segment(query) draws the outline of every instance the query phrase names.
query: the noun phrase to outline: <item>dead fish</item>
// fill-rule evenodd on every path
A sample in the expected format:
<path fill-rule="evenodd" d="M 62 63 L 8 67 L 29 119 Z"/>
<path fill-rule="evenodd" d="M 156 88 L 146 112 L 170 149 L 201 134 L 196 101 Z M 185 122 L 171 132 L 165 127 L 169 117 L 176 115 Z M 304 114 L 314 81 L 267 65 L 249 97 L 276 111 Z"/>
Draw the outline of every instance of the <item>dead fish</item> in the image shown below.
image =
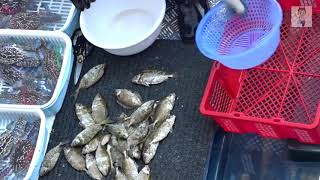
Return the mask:
<path fill-rule="evenodd" d="M 132 113 L 130 117 L 130 121 L 129 126 L 134 125 L 141 122 L 142 121 L 148 118 L 151 114 L 153 110 L 153 108 L 155 101 L 153 100 L 149 100 L 151 101 L 148 101 L 143 104 Z"/>
<path fill-rule="evenodd" d="M 154 142 L 156 143 L 147 143 L 146 145 L 146 142 L 143 149 L 142 158 L 143 156 L 143 160 L 145 164 L 149 164 L 150 162 L 154 157 L 156 153 L 157 149 L 159 145 L 159 142 Z"/>
<path fill-rule="evenodd" d="M 115 91 L 115 95 L 117 98 L 117 103 L 123 107 L 127 109 L 130 109 L 141 106 L 142 104 L 142 99 L 140 95 L 136 92 L 133 92 L 129 90 L 125 89 L 116 89 Z"/>
<path fill-rule="evenodd" d="M 85 145 L 82 149 L 82 154 L 86 154 L 96 151 L 97 148 L 99 144 L 102 137 L 99 133 L 98 135 L 97 135 Z"/>
<path fill-rule="evenodd" d="M 115 170 L 116 174 L 115 172 L 115 178 L 113 179 L 118 180 L 128 180 L 124 173 L 120 171 L 118 167 L 117 166 Z"/>
<path fill-rule="evenodd" d="M 86 154 L 86 165 L 87 171 L 86 171 L 88 175 L 94 179 L 98 180 L 102 180 L 103 178 L 103 176 L 99 170 L 97 166 L 96 160 L 94 156 L 91 154 Z"/>
<path fill-rule="evenodd" d="M 92 125 L 86 128 L 77 135 L 74 139 L 71 144 L 71 146 L 79 146 L 87 144 L 102 128 L 102 126 L 100 125 L 94 124 L 96 125 Z"/>
<path fill-rule="evenodd" d="M 110 141 L 111 135 L 112 134 L 106 134 L 102 137 L 101 144 L 103 146 L 104 146 Z"/>
<path fill-rule="evenodd" d="M 128 137 L 128 133 L 124 125 L 125 124 L 106 124 L 105 126 L 107 131 L 111 133 L 113 135 L 118 136 L 116 137 L 127 139 Z"/>
<path fill-rule="evenodd" d="M 142 122 L 135 127 L 130 127 L 128 131 L 129 135 L 127 139 L 128 144 L 129 148 L 130 148 L 137 145 L 142 142 L 142 140 L 147 136 L 149 129 L 148 131 L 149 124 L 148 120 L 146 120 Z"/>
<path fill-rule="evenodd" d="M 64 150 L 64 154 L 66 159 L 73 168 L 79 171 L 85 171 L 86 169 L 84 156 L 82 155 L 81 150 L 80 148 L 66 147 L 64 147 L 63 150 Z"/>
<path fill-rule="evenodd" d="M 176 116 L 174 115 L 172 115 L 161 124 L 152 132 L 146 141 L 148 144 L 149 142 L 152 143 L 159 142 L 166 138 L 171 131 L 175 122 Z M 148 139 L 151 138 L 150 140 Z"/>
<path fill-rule="evenodd" d="M 114 166 L 121 167 L 122 165 L 122 164 L 124 157 L 123 153 L 119 151 L 116 147 L 112 146 L 111 145 L 110 152 L 110 153 L 112 161 L 112 165 Z"/>
<path fill-rule="evenodd" d="M 128 154 L 131 158 L 138 159 L 142 158 L 141 157 L 141 151 L 139 147 L 140 146 L 134 146 L 133 148 L 132 146 L 130 150 L 129 148 Z"/>
<path fill-rule="evenodd" d="M 99 93 L 95 96 L 95 97 L 92 104 L 92 116 L 96 124 L 105 124 L 110 123 L 110 120 L 108 120 L 108 111 L 107 106 L 105 101 Z"/>
<path fill-rule="evenodd" d="M 149 85 L 154 85 L 162 83 L 166 81 L 170 78 L 176 77 L 175 76 L 174 74 L 170 74 L 166 72 L 157 70 L 144 70 L 142 73 L 137 75 L 133 77 L 132 82 L 136 84 L 143 85 L 149 87 L 151 86 Z"/>
<path fill-rule="evenodd" d="M 59 143 L 59 144 L 50 150 L 49 150 L 45 156 L 41 166 L 40 172 L 40 176 L 43 176 L 52 170 L 55 166 L 59 158 L 60 154 L 62 150 L 62 147 L 64 143 Z"/>
<path fill-rule="evenodd" d="M 153 121 L 154 126 L 157 126 L 155 125 L 160 124 L 169 117 L 171 112 L 173 108 L 175 103 L 176 95 L 175 93 L 171 93 L 171 94 L 164 98 L 159 102 L 157 106 L 154 114 Z"/>
<path fill-rule="evenodd" d="M 244 14 L 246 9 L 245 8 L 245 7 L 241 1 L 242 0 L 226 0 L 226 2 L 236 13 L 240 14 Z"/>
<path fill-rule="evenodd" d="M 150 168 L 147 164 L 139 173 L 136 179 L 137 180 L 151 180 L 151 175 Z"/>
<path fill-rule="evenodd" d="M 110 158 L 107 151 L 106 150 L 101 144 L 99 144 L 97 149 L 96 152 L 95 157 L 96 155 L 96 160 L 98 168 L 103 175 L 106 176 L 107 176 L 110 170 L 111 166 L 110 162 Z"/>
<path fill-rule="evenodd" d="M 80 126 L 82 126 L 84 128 L 88 127 L 95 124 L 95 122 L 91 115 L 91 113 L 89 109 L 85 106 L 83 104 L 77 103 L 75 105 L 76 110 L 76 114 L 78 118 L 80 121 Z"/>
<path fill-rule="evenodd" d="M 105 69 L 106 65 L 107 64 L 101 64 L 99 65 L 98 65 L 89 70 L 82 78 L 79 84 L 79 87 L 76 89 L 74 97 L 75 97 L 75 101 L 76 100 L 80 90 L 82 89 L 86 89 L 90 87 L 96 83 L 101 79 L 104 74 Z"/>
<path fill-rule="evenodd" d="M 122 154 L 124 154 L 124 158 L 122 166 L 123 173 L 124 173 L 128 180 L 136 180 L 136 178 L 138 175 L 138 169 L 137 165 L 133 159 L 132 159 L 128 156 L 126 151 Z"/>

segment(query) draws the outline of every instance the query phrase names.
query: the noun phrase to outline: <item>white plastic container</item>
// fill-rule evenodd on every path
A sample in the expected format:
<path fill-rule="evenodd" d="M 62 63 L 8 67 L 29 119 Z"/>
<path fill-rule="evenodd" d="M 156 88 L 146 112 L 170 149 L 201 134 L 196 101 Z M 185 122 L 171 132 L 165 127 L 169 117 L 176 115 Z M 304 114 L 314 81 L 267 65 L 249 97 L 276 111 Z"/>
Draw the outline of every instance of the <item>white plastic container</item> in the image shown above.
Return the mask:
<path fill-rule="evenodd" d="M 0 108 L 0 132 L 2 132 L 5 127 L 10 123 L 17 120 L 18 118 L 22 116 L 26 118 L 39 118 L 40 120 L 40 125 L 36 145 L 31 163 L 29 167 L 26 175 L 24 179 L 26 180 L 35 179 L 39 176 L 39 172 L 42 160 L 43 160 L 46 148 L 45 140 L 48 133 L 46 132 L 45 123 L 45 117 L 44 113 L 40 110 L 35 109 L 5 108 Z"/>
<path fill-rule="evenodd" d="M 81 12 L 80 19 L 80 27 L 85 37 L 93 44 L 113 54 L 124 56 L 138 53 L 149 47 L 156 39 L 160 33 L 161 28 L 161 24 L 165 15 L 166 8 L 166 4 L 165 0 L 120 0 L 122 1 L 114 0 L 102 0 L 92 3 L 90 9 Z"/>
<path fill-rule="evenodd" d="M 72 36 L 73 32 L 76 28 L 78 24 L 78 21 L 80 13 L 75 7 L 70 0 L 35 0 L 31 2 L 38 8 L 34 10 L 26 10 L 29 12 L 38 12 L 46 9 L 42 6 L 45 4 L 47 5 L 51 12 L 61 15 L 62 20 L 56 23 L 51 23 L 46 26 L 43 30 L 50 31 L 58 31 L 65 32 L 67 35 Z"/>
<path fill-rule="evenodd" d="M 40 31 L 26 30 L 0 30 L 0 42 L 11 37 L 20 40 L 27 42 L 32 39 L 42 39 L 52 43 L 63 43 L 65 47 L 64 49 L 62 66 L 59 77 L 57 81 L 55 89 L 53 94 L 50 100 L 46 103 L 42 105 L 28 105 L 6 104 L 0 104 L 0 108 L 3 107 L 13 108 L 32 109 L 39 109 L 43 110 L 47 117 L 51 116 L 55 116 L 55 114 L 59 112 L 62 106 L 64 98 L 65 97 L 69 82 L 72 69 L 73 61 L 74 57 L 72 51 L 72 46 L 70 38 L 65 34 L 61 32 Z"/>

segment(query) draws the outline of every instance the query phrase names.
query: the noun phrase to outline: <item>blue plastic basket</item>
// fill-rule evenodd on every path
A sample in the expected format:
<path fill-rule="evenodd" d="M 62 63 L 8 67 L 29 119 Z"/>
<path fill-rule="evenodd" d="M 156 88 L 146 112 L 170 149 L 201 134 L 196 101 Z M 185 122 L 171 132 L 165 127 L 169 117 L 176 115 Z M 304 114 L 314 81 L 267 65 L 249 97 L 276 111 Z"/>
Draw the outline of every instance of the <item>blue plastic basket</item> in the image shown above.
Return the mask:
<path fill-rule="evenodd" d="M 238 15 L 226 4 L 222 1 L 208 12 L 201 21 L 197 29 L 196 36 L 196 43 L 201 52 L 208 58 L 219 61 L 226 66 L 235 69 L 246 69 L 254 67 L 263 63 L 269 58 L 270 58 L 277 48 L 280 40 L 280 27 L 282 23 L 282 9 L 276 0 L 252 0 L 248 1 L 242 0 L 246 8 L 246 13 L 243 15 Z"/>

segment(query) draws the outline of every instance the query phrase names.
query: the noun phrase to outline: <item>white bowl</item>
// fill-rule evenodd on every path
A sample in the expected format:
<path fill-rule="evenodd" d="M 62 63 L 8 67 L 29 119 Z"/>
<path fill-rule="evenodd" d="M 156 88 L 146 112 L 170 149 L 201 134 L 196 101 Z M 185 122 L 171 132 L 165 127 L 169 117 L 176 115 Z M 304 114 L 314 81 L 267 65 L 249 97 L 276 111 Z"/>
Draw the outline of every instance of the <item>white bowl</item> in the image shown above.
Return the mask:
<path fill-rule="evenodd" d="M 80 27 L 85 37 L 93 44 L 113 54 L 124 56 L 139 53 L 147 48 L 155 41 L 159 34 L 161 29 L 161 24 L 165 15 L 166 8 L 166 4 L 165 0 L 98 0 L 91 4 L 90 8 L 82 12 L 80 16 Z"/>

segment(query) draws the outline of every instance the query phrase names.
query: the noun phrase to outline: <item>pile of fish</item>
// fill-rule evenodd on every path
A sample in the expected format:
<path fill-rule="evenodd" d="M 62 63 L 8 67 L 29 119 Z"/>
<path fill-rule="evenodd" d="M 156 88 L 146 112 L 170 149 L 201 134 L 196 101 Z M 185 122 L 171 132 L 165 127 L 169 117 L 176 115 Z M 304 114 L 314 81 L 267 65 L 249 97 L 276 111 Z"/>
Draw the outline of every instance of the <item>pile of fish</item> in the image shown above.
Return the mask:
<path fill-rule="evenodd" d="M 49 101 L 54 91 L 61 70 L 62 62 L 63 47 L 55 45 L 39 40 L 30 40 L 28 43 L 22 42 L 17 39 L 12 38 L 6 42 L 1 42 L 0 47 L 0 104 L 13 104 L 36 105 L 44 104 Z"/>
<path fill-rule="evenodd" d="M 26 175 L 30 165 L 34 152 L 36 144 L 40 126 L 40 119 L 33 119 L 27 120 L 23 117 L 19 117 L 16 121 L 12 121 L 12 123 L 8 124 L 6 128 L 0 135 L 0 179 L 22 179 Z"/>
<path fill-rule="evenodd" d="M 109 176 L 117 180 L 147 180 L 151 179 L 151 174 L 149 164 L 156 154 L 159 145 L 169 134 L 172 130 L 175 122 L 176 117 L 170 113 L 173 110 L 176 98 L 176 94 L 172 93 L 158 101 L 152 100 L 144 101 L 139 93 L 126 89 L 115 89 L 114 94 L 118 104 L 124 108 L 133 110 L 132 114 L 128 117 L 124 112 L 117 118 L 111 118 L 107 102 L 99 92 L 95 97 L 90 108 L 80 103 L 75 103 L 75 108 L 76 114 L 79 120 L 79 125 L 84 129 L 69 143 L 61 143 L 47 152 L 40 171 L 41 176 L 45 175 L 54 168 L 62 151 L 69 164 L 75 169 L 79 171 L 85 171 L 91 178 L 99 180 L 104 178 L 104 176 Z M 132 79 L 133 83 L 147 86 L 162 83 L 175 75 L 155 70 L 149 70 L 143 72 Z M 106 65 L 100 64 L 88 71 L 81 80 L 79 87 L 76 91 L 76 97 L 81 89 L 88 88 L 92 86 L 103 76 Z M 139 168 L 138 164 L 145 164 Z"/>
<path fill-rule="evenodd" d="M 41 10 L 40 12 L 33 12 L 39 8 L 37 7 L 38 3 L 34 0 L 0 0 L 0 29 L 21 29 L 30 30 L 45 29 L 48 23 L 55 23 L 61 21 L 61 16 L 58 14 L 50 12 L 50 10 L 47 4 L 41 4 L 45 10 Z"/>

